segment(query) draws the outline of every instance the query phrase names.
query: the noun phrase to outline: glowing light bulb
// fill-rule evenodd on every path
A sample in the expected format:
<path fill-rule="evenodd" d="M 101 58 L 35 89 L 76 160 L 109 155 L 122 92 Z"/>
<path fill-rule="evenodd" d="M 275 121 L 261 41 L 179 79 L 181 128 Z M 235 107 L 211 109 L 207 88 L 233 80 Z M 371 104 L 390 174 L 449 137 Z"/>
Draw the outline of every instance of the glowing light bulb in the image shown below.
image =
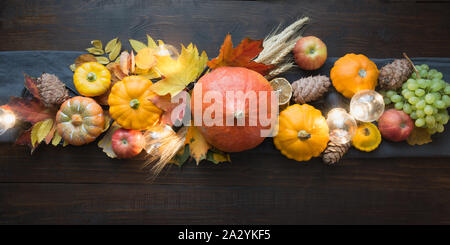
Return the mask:
<path fill-rule="evenodd" d="M 383 114 L 385 105 L 384 103 L 383 96 L 375 91 L 371 90 L 362 90 L 355 94 L 352 98 L 350 104 L 350 114 L 356 119 L 360 121 L 367 122 L 371 122 L 376 120 Z"/>
<path fill-rule="evenodd" d="M 0 109 L 0 135 L 7 131 L 8 129 L 12 128 L 15 124 L 16 118 L 13 112 L 9 110 L 1 108 Z"/>
<path fill-rule="evenodd" d="M 179 53 L 177 49 L 172 45 L 168 44 L 162 44 L 156 48 L 155 54 L 158 56 L 169 56 L 173 59 L 175 60 L 178 59 L 179 55 Z"/>
<path fill-rule="evenodd" d="M 327 122 L 329 129 L 329 137 L 332 142 L 339 144 L 343 144 L 347 143 L 352 140 L 356 132 L 357 126 L 356 122 L 352 115 L 348 114 L 346 110 L 341 108 L 335 108 L 328 112 L 327 118 Z"/>

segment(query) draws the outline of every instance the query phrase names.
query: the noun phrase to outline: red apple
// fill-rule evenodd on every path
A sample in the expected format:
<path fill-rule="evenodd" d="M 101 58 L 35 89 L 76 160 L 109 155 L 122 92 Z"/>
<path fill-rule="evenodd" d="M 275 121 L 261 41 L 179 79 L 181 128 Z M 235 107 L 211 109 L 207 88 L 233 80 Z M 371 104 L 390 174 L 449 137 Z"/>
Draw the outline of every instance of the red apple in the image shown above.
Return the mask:
<path fill-rule="evenodd" d="M 293 50 L 295 61 L 299 67 L 305 70 L 314 70 L 320 68 L 325 62 L 327 58 L 327 48 L 325 44 L 318 38 L 314 36 L 308 36 L 299 39 L 296 43 Z"/>
<path fill-rule="evenodd" d="M 394 109 L 386 110 L 379 119 L 378 123 L 378 127 L 383 137 L 389 140 L 396 142 L 402 141 L 407 139 L 414 127 L 414 124 L 412 120 L 409 115 L 402 111 Z"/>
<path fill-rule="evenodd" d="M 130 158 L 139 154 L 142 150 L 145 142 L 143 134 L 137 130 L 131 130 L 120 128 L 115 131 L 112 137 L 112 148 L 114 152 L 118 158 Z"/>

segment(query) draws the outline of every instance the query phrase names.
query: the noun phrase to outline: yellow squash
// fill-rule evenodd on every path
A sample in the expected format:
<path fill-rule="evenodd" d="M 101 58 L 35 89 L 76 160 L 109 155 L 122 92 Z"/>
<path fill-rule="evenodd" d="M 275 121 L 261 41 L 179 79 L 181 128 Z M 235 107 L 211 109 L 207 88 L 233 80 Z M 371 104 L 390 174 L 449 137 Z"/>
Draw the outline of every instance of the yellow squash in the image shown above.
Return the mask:
<path fill-rule="evenodd" d="M 359 125 L 355 135 L 352 140 L 352 143 L 354 147 L 362 151 L 364 151 L 369 152 L 374 150 L 378 147 L 381 142 L 381 135 L 378 129 L 374 124 L 370 123 L 363 123 Z"/>
<path fill-rule="evenodd" d="M 111 75 L 106 67 L 96 62 L 88 62 L 79 66 L 75 71 L 73 78 L 74 84 L 78 92 L 82 95 L 91 97 L 98 96 L 103 94 L 110 88 L 111 82 Z"/>
<path fill-rule="evenodd" d="M 274 137 L 274 143 L 276 148 L 280 150 L 282 154 L 291 159 L 299 161 L 307 161 L 313 157 L 319 156 L 325 149 L 329 140 L 329 130 L 326 120 L 322 115 L 320 111 L 307 104 L 300 105 L 296 104 L 290 106 L 280 113 L 279 120 L 279 130 L 277 136 Z"/>
<path fill-rule="evenodd" d="M 344 95 L 345 97 L 350 98 L 357 92 L 361 90 L 374 90 L 376 86 L 379 73 L 376 65 L 370 60 L 365 56 L 361 54 L 357 55 L 352 53 L 344 56 L 337 60 L 331 70 L 330 75 L 333 85 L 337 91 Z"/>
<path fill-rule="evenodd" d="M 154 125 L 159 120 L 162 110 L 155 106 L 149 99 L 157 95 L 149 89 L 152 85 L 151 81 L 140 76 L 129 76 L 120 81 L 115 83 L 111 90 L 108 100 L 110 115 L 121 126 L 127 129 L 144 130 Z"/>

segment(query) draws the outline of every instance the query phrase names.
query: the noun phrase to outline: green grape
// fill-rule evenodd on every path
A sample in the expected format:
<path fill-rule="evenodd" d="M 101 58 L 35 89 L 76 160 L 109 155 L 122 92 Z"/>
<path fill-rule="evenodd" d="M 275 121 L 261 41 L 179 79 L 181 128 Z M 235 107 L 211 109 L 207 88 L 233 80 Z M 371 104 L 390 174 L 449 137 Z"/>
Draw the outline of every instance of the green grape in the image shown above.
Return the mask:
<path fill-rule="evenodd" d="M 418 101 L 415 105 L 416 108 L 418 109 L 422 109 L 426 106 L 426 102 L 422 99 Z"/>
<path fill-rule="evenodd" d="M 386 91 L 384 90 L 380 90 L 379 92 L 384 98 L 386 95 Z"/>
<path fill-rule="evenodd" d="M 417 111 L 416 109 L 416 114 L 418 118 L 422 118 L 425 117 L 425 114 L 423 110 L 419 109 Z"/>
<path fill-rule="evenodd" d="M 391 100 L 387 97 L 382 98 L 384 99 L 385 106 L 386 105 L 387 105 L 391 103 Z"/>
<path fill-rule="evenodd" d="M 422 127 L 425 126 L 425 120 L 423 118 L 419 118 L 415 121 L 415 125 L 418 127 Z"/>
<path fill-rule="evenodd" d="M 427 125 L 431 125 L 435 124 L 436 121 L 434 117 L 430 115 L 427 115 L 425 118 L 426 123 Z"/>
<path fill-rule="evenodd" d="M 418 97 L 425 95 L 425 90 L 419 88 L 415 90 L 415 95 L 420 96 Z"/>
<path fill-rule="evenodd" d="M 448 95 L 443 95 L 441 99 L 445 102 L 446 106 L 446 107 L 450 107 L 450 96 Z"/>
<path fill-rule="evenodd" d="M 418 79 L 417 81 L 417 85 L 418 84 L 421 89 L 422 87 L 422 89 L 427 87 L 427 84 L 425 79 Z"/>
<path fill-rule="evenodd" d="M 433 83 L 430 88 L 432 92 L 436 92 L 442 89 L 443 88 L 442 83 L 438 82 L 433 82 Z"/>
<path fill-rule="evenodd" d="M 411 92 L 407 89 L 402 89 L 401 94 L 402 96 L 406 96 L 404 95 L 408 93 L 409 92 Z"/>
<path fill-rule="evenodd" d="M 434 105 L 435 108 L 442 109 L 446 108 L 446 103 L 444 101 L 440 100 L 436 100 L 433 105 Z"/>
<path fill-rule="evenodd" d="M 447 96 L 448 95 L 450 94 L 450 85 L 448 84 L 447 84 L 444 90 L 444 92 Z"/>
<path fill-rule="evenodd" d="M 419 86 L 417 82 L 413 81 L 415 82 L 408 82 L 407 88 L 412 91 L 416 90 Z"/>
<path fill-rule="evenodd" d="M 390 90 L 386 92 L 386 96 L 390 98 L 391 98 L 395 95 L 397 95 L 397 93 L 395 91 L 391 90 Z"/>
<path fill-rule="evenodd" d="M 411 75 L 412 80 L 413 79 L 416 79 L 417 77 L 416 72 L 413 72 Z"/>
<path fill-rule="evenodd" d="M 427 94 L 425 97 L 425 102 L 429 104 L 433 104 L 435 100 L 435 96 L 432 94 Z"/>
<path fill-rule="evenodd" d="M 428 71 L 429 70 L 429 66 L 426 64 L 422 64 L 421 67 L 422 70 L 424 70 Z"/>
<path fill-rule="evenodd" d="M 441 124 L 437 124 L 436 127 L 436 129 L 438 133 L 442 133 L 445 129 L 443 125 Z"/>
<path fill-rule="evenodd" d="M 434 92 L 430 93 L 435 97 L 435 100 L 441 100 L 441 94 L 438 92 Z"/>
<path fill-rule="evenodd" d="M 429 132 L 432 136 L 432 134 L 436 133 L 436 129 L 434 128 L 427 128 L 428 134 Z"/>
<path fill-rule="evenodd" d="M 390 96 L 391 101 L 395 103 L 400 102 L 402 101 L 402 97 L 399 95 L 396 94 L 394 95 L 391 97 Z"/>
<path fill-rule="evenodd" d="M 433 78 L 442 79 L 443 78 L 443 74 L 440 72 L 438 72 L 434 74 Z"/>
<path fill-rule="evenodd" d="M 425 114 L 430 115 L 432 115 L 434 112 L 433 107 L 430 105 L 426 105 L 424 109 Z"/>
<path fill-rule="evenodd" d="M 437 123 L 441 123 L 441 122 L 443 118 L 441 114 L 442 113 L 438 113 L 434 115 L 434 117 Z"/>
<path fill-rule="evenodd" d="M 437 114 L 438 113 L 438 109 L 435 107 L 433 107 L 433 114 Z"/>
<path fill-rule="evenodd" d="M 435 120 L 434 122 L 427 123 L 426 121 L 426 127 L 429 128 L 435 128 L 436 124 Z"/>
<path fill-rule="evenodd" d="M 426 70 L 422 70 L 419 72 L 419 76 L 422 78 L 427 78 L 428 76 L 428 72 Z"/>
<path fill-rule="evenodd" d="M 437 73 L 438 71 L 435 69 L 430 69 L 429 71 L 429 75 L 431 72 L 432 75 Z"/>
<path fill-rule="evenodd" d="M 405 99 L 408 99 L 414 96 L 414 92 L 407 90 L 407 93 L 406 91 L 404 95 L 403 95 Z"/>
<path fill-rule="evenodd" d="M 407 89 L 407 84 L 405 81 L 402 85 L 402 89 Z"/>
<path fill-rule="evenodd" d="M 447 114 L 445 114 L 442 119 L 441 122 L 441 123 L 445 125 L 446 124 L 448 123 L 449 119 L 449 115 Z"/>
<path fill-rule="evenodd" d="M 414 120 L 418 118 L 417 115 L 417 114 L 414 110 L 410 115 L 411 119 L 415 119 Z"/>
<path fill-rule="evenodd" d="M 412 109 L 410 104 L 408 103 L 404 103 L 403 107 L 403 111 L 408 114 L 411 114 L 412 113 Z"/>
<path fill-rule="evenodd" d="M 395 104 L 395 108 L 398 110 L 402 110 L 404 103 L 402 102 L 396 102 Z"/>
<path fill-rule="evenodd" d="M 408 99 L 408 102 L 413 105 L 415 105 L 419 100 L 420 99 L 416 97 L 412 97 Z"/>

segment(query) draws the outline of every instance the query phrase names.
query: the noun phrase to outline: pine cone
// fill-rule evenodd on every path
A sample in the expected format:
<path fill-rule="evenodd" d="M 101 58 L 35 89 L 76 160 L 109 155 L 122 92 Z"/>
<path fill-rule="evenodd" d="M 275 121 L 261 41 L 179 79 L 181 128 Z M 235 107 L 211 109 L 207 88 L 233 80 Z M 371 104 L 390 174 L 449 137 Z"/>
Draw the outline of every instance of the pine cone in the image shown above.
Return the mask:
<path fill-rule="evenodd" d="M 403 83 L 409 78 L 413 71 L 413 67 L 407 59 L 395 59 L 392 63 L 388 64 L 381 68 L 378 80 L 379 80 L 379 84 L 382 89 L 389 89 L 394 90 L 401 87 Z"/>
<path fill-rule="evenodd" d="M 294 101 L 299 104 L 303 104 L 312 101 L 316 100 L 322 96 L 328 89 L 330 85 L 329 78 L 326 76 L 319 75 L 315 76 L 312 76 L 300 79 L 292 83 Z"/>
<path fill-rule="evenodd" d="M 54 106 L 58 106 L 62 103 L 69 98 L 69 92 L 65 86 L 65 84 L 60 81 L 57 76 L 52 74 L 44 73 L 37 79 L 36 84 L 38 88 L 41 99 L 42 102 L 48 107 Z"/>
<path fill-rule="evenodd" d="M 322 158 L 323 161 L 327 164 L 331 165 L 337 163 L 349 149 L 351 145 L 351 142 L 350 142 L 343 144 L 338 144 L 330 141 L 327 146 L 327 147 L 323 153 Z"/>

